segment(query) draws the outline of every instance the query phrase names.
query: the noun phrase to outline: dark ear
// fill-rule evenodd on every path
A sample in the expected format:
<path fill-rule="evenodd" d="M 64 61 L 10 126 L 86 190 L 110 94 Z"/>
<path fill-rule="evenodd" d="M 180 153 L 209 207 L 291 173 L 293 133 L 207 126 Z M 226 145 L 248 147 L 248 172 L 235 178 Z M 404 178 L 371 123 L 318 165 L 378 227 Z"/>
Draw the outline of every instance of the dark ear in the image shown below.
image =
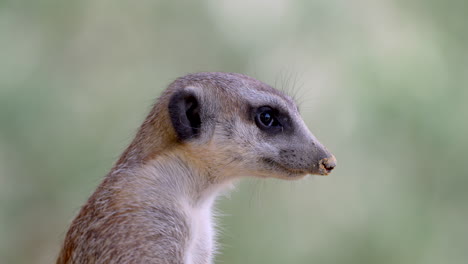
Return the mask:
<path fill-rule="evenodd" d="M 189 139 L 197 137 L 199 135 L 201 126 L 200 109 L 199 101 L 198 100 L 193 92 L 181 90 L 174 93 L 170 99 L 168 108 L 170 117 L 174 128 L 176 132 L 179 139 L 183 141 Z"/>

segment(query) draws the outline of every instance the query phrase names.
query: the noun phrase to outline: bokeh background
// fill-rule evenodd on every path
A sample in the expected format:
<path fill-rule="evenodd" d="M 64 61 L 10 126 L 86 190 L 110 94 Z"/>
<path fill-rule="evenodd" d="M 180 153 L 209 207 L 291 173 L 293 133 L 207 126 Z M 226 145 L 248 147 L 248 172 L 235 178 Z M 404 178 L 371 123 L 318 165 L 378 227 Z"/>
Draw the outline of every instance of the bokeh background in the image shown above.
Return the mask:
<path fill-rule="evenodd" d="M 468 263 L 468 123 L 468 1 L 404 0 L 204 0 L 200 1 L 40 0 L 0 0 L 0 263 L 52 263 L 71 220 L 129 142 L 157 96 L 175 77 L 198 71 L 219 71 L 244 73 L 276 86 L 297 92 L 304 118 L 313 132 L 338 158 L 338 167 L 330 177 L 311 177 L 298 182 L 271 180 L 244 180 L 229 196 L 219 200 L 221 252 L 215 263 L 299 263 L 329 264 L 346 263 L 413 264 Z"/>

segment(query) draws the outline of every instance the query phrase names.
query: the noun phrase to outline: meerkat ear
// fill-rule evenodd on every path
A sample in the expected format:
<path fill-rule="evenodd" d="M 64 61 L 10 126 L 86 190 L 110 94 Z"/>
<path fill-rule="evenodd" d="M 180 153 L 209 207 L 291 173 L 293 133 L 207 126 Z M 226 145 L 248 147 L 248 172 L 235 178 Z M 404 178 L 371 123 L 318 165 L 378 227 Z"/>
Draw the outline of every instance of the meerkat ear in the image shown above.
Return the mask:
<path fill-rule="evenodd" d="M 199 135 L 201 126 L 200 110 L 200 106 L 199 101 L 193 91 L 181 90 L 174 93 L 170 99 L 168 108 L 170 117 L 174 128 L 176 132 L 179 139 L 183 141 L 188 139 L 195 138 Z"/>

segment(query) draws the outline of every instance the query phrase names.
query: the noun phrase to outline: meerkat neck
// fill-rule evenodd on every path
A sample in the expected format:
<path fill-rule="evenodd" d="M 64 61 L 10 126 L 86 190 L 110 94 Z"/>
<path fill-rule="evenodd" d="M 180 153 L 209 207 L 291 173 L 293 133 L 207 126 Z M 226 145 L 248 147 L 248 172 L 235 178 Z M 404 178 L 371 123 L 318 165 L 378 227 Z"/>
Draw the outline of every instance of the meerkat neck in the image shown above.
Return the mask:
<path fill-rule="evenodd" d="M 182 232 L 186 241 L 185 248 L 185 259 L 184 263 L 204 263 L 203 259 L 209 260 L 209 264 L 217 248 L 215 241 L 216 236 L 215 225 L 212 215 L 213 204 L 220 192 L 230 185 L 228 182 L 219 182 L 206 168 L 202 168 L 196 164 L 190 163 L 190 160 L 175 153 L 158 156 L 153 159 L 132 173 L 137 184 L 134 189 L 126 187 L 125 191 L 133 196 L 132 200 L 146 207 L 153 207 L 160 208 L 160 211 L 170 210 L 175 211 L 184 216 L 179 220 L 187 224 L 187 231 Z M 164 225 L 161 222 L 157 225 Z"/>
<path fill-rule="evenodd" d="M 144 163 L 136 163 L 130 168 L 124 164 L 120 167 L 124 170 L 117 168 L 113 173 L 120 173 L 124 171 L 125 177 L 131 177 L 136 189 L 134 194 L 138 196 L 146 196 L 137 199 L 149 199 L 159 203 L 163 200 L 177 200 L 188 204 L 193 207 L 211 205 L 220 192 L 227 187 L 231 186 L 230 182 L 223 180 L 211 170 L 198 162 L 193 162 L 185 153 L 174 151 L 163 155 L 159 155 Z M 127 185 L 129 180 L 125 180 Z"/>

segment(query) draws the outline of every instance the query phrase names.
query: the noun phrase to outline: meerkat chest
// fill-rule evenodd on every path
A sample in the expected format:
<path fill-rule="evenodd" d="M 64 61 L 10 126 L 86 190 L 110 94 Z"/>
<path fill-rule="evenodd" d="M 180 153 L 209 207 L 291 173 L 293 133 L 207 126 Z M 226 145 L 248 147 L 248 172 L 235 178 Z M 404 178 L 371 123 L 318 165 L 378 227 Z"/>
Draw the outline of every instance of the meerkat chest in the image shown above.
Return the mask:
<path fill-rule="evenodd" d="M 186 211 L 188 218 L 190 233 L 189 241 L 186 256 L 186 264 L 207 264 L 212 263 L 212 256 L 215 249 L 214 240 L 214 230 L 211 209 L 211 202 L 198 207 L 187 207 Z"/>

